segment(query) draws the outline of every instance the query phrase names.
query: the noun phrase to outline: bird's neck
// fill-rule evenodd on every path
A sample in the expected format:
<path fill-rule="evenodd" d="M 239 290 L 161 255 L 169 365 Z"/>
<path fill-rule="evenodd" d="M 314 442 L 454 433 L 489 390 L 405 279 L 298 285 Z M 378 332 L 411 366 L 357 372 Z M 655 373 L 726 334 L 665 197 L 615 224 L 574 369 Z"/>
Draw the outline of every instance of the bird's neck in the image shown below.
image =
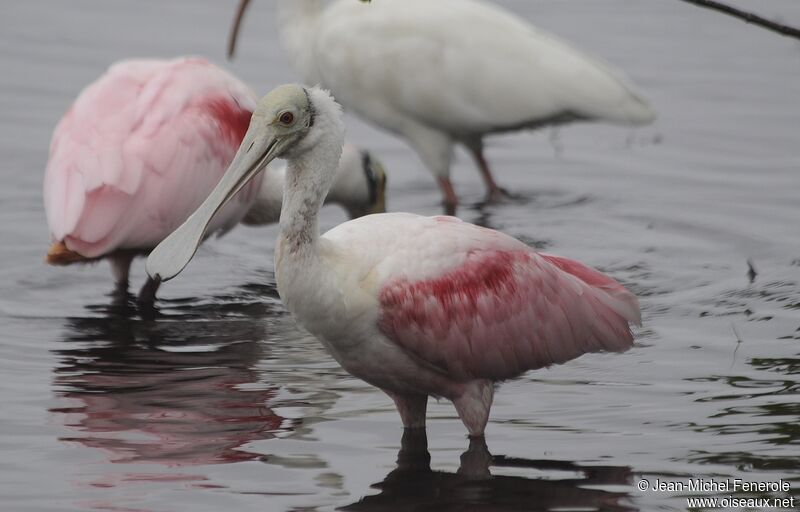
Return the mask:
<path fill-rule="evenodd" d="M 316 75 L 313 59 L 314 46 L 313 42 L 319 21 L 325 7 L 323 0 L 278 0 L 278 16 L 281 38 L 286 49 L 296 70 L 306 82 L 315 83 L 319 81 Z"/>
<path fill-rule="evenodd" d="M 341 142 L 325 137 L 317 141 L 312 148 L 297 156 L 290 158 L 286 172 L 284 192 L 280 221 L 281 232 L 280 245 L 284 256 L 311 256 L 316 253 L 319 236 L 318 220 L 319 212 L 335 176 L 335 171 L 341 152 Z"/>

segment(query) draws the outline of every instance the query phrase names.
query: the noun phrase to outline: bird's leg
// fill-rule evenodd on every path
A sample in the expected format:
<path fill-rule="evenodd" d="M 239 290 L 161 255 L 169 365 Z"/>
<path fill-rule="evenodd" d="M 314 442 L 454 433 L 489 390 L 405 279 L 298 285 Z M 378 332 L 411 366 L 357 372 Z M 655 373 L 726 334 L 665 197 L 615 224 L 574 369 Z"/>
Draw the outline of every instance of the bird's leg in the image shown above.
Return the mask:
<path fill-rule="evenodd" d="M 494 179 L 483 151 L 483 145 L 480 141 L 467 145 L 479 169 L 487 189 L 487 202 L 494 202 L 499 201 L 506 197 L 510 196 L 507 191 L 497 185 Z"/>
<path fill-rule="evenodd" d="M 147 280 L 140 290 L 137 301 L 141 305 L 147 305 L 151 306 L 155 301 L 155 296 L 158 289 L 161 283 L 161 280 L 154 279 L 148 276 Z"/>
<path fill-rule="evenodd" d="M 458 203 L 458 199 L 455 193 L 451 180 L 447 177 L 439 177 L 437 180 L 443 195 L 443 203 L 446 215 L 455 215 Z"/>
<path fill-rule="evenodd" d="M 445 215 L 455 215 L 458 200 L 450 179 L 450 173 L 453 154 L 453 140 L 445 133 L 421 124 L 414 123 L 406 128 L 403 133 L 407 138 L 409 143 L 415 150 L 426 167 L 432 172 L 436 179 L 443 196 Z"/>
<path fill-rule="evenodd" d="M 131 265 L 135 255 L 131 252 L 126 252 L 122 251 L 114 254 L 109 257 L 112 275 L 115 281 L 115 292 L 118 294 L 126 294 L 129 286 L 129 274 Z"/>
<path fill-rule="evenodd" d="M 425 428 L 408 429 L 404 429 L 401 441 L 401 447 L 399 451 L 397 460 L 398 470 L 407 471 L 421 471 L 430 469 L 430 456 L 427 446 L 427 436 Z"/>
<path fill-rule="evenodd" d="M 427 395 L 401 394 L 384 390 L 393 400 L 400 415 L 403 424 L 406 429 L 424 429 L 426 420 Z"/>
<path fill-rule="evenodd" d="M 482 437 L 489 417 L 490 409 L 492 404 L 494 391 L 493 383 L 488 380 L 473 380 L 464 385 L 464 389 L 460 396 L 458 396 L 452 400 L 459 416 L 469 433 L 470 437 Z"/>

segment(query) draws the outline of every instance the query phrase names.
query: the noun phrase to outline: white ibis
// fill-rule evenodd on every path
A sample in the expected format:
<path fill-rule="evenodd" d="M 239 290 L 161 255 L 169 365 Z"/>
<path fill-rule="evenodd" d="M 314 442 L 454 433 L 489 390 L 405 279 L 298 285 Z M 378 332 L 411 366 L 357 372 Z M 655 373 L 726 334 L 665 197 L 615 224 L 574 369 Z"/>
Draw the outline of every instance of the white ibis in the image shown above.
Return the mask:
<path fill-rule="evenodd" d="M 292 63 L 305 83 L 320 84 L 332 91 L 339 102 L 373 124 L 405 139 L 439 183 L 447 213 L 454 213 L 458 200 L 449 176 L 454 144 L 460 143 L 472 154 L 486 184 L 490 201 L 505 193 L 496 183 L 484 154 L 484 138 L 489 135 L 580 121 L 603 121 L 627 125 L 639 125 L 651 122 L 656 114 L 619 71 L 503 9 L 480 0 L 372 0 L 369 4 L 353 0 L 336 0 L 326 8 L 322 0 L 278 0 L 278 27 Z M 249 0 L 241 0 L 228 51 L 233 52 L 240 21 Z"/>

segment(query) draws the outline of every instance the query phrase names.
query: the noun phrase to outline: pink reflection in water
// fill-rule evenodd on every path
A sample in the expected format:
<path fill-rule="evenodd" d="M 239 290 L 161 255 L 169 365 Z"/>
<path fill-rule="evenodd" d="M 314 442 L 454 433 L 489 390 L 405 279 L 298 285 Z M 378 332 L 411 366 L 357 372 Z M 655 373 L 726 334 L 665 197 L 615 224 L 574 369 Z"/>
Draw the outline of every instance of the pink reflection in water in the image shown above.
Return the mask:
<path fill-rule="evenodd" d="M 65 405 L 50 409 L 75 434 L 63 436 L 60 440 L 101 450 L 112 464 L 152 464 L 172 468 L 234 463 L 259 459 L 263 455 L 246 450 L 247 442 L 273 438 L 283 427 L 284 420 L 270 409 L 268 404 L 277 388 L 261 381 L 259 373 L 254 368 L 263 355 L 263 329 L 258 322 L 224 322 L 219 326 L 209 323 L 178 322 L 147 327 L 147 323 L 118 319 L 77 319 L 62 350 L 55 351 L 61 360 L 54 379 L 56 395 Z M 124 506 L 128 494 L 135 504 L 139 488 L 155 482 L 206 488 L 223 487 L 212 482 L 203 474 L 155 471 L 118 471 L 102 464 L 83 467 L 77 485 L 85 489 L 116 488 L 125 494 L 110 501 L 84 501 L 80 507 L 102 510 L 141 510 Z M 188 340 L 204 348 L 185 350 Z"/>

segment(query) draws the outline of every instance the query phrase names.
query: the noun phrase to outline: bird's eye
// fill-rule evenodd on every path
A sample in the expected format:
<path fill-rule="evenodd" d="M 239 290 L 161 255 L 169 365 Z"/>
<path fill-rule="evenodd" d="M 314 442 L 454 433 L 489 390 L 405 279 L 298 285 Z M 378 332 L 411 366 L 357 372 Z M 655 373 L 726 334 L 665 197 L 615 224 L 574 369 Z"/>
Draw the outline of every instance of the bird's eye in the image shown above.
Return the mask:
<path fill-rule="evenodd" d="M 285 125 L 291 125 L 294 121 L 295 117 L 292 113 L 287 111 L 280 114 L 279 119 L 280 122 Z"/>

